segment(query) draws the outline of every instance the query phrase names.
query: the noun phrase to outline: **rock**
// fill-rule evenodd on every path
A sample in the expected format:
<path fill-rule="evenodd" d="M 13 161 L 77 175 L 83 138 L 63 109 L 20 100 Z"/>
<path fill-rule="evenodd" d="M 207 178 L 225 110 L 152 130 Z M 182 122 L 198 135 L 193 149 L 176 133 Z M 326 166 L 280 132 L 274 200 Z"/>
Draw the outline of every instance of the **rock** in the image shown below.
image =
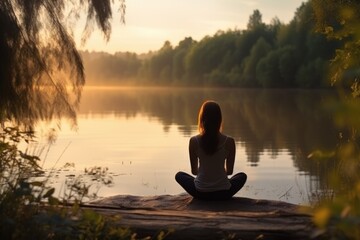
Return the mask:
<path fill-rule="evenodd" d="M 308 239 L 314 230 L 311 220 L 311 216 L 300 211 L 300 206 L 280 201 L 249 199 L 249 198 L 235 197 L 227 201 L 203 201 L 195 199 L 186 194 L 178 195 L 142 196 L 119 195 L 98 200 L 85 205 L 105 214 L 121 214 L 121 220 L 120 225 L 129 227 L 141 236 L 154 236 L 162 230 L 171 232 L 166 239 Z"/>

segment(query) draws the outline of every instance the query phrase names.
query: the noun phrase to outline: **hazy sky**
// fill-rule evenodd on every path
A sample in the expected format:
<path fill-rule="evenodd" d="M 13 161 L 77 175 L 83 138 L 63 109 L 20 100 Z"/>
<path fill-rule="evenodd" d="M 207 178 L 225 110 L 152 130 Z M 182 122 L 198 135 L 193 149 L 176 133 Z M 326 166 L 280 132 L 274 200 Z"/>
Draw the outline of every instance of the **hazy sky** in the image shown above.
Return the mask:
<path fill-rule="evenodd" d="M 77 45 L 81 49 L 85 49 L 99 51 L 106 51 L 112 53 L 119 51 L 127 51 L 139 53 L 145 53 L 151 50 L 156 50 L 160 49 L 164 42 L 168 39 L 174 47 L 183 39 L 190 36 L 196 40 L 200 40 L 205 36 L 214 34 L 219 30 L 236 29 L 245 29 L 250 16 L 256 8 L 262 13 L 263 22 L 268 23 L 276 16 L 284 23 L 288 23 L 293 17 L 296 10 L 304 0 L 126 0 L 126 25 L 120 24 L 120 17 L 116 9 L 113 14 L 111 39 L 107 43 L 104 39 L 102 34 L 98 30 L 94 31 L 90 38 L 84 46 Z M 77 42 L 80 34 L 76 34 L 75 38 Z"/>

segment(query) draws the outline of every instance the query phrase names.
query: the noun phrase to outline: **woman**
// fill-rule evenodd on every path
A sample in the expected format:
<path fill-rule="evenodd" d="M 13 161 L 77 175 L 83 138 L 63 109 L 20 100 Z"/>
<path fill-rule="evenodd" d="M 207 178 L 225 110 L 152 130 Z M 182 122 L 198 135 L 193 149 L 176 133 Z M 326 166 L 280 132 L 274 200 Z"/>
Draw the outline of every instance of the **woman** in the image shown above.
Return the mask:
<path fill-rule="evenodd" d="M 228 179 L 227 175 L 233 174 L 234 163 L 235 159 L 235 143 L 234 139 L 221 133 L 222 121 L 222 116 L 220 107 L 215 101 L 205 101 L 200 109 L 198 119 L 198 126 L 199 134 L 192 137 L 189 142 L 189 151 L 192 175 L 196 175 L 196 178 L 184 172 L 178 172 L 175 177 L 176 181 L 191 195 L 195 198 L 206 200 L 224 200 L 229 199 L 243 187 L 247 178 L 246 174 L 241 172 Z"/>

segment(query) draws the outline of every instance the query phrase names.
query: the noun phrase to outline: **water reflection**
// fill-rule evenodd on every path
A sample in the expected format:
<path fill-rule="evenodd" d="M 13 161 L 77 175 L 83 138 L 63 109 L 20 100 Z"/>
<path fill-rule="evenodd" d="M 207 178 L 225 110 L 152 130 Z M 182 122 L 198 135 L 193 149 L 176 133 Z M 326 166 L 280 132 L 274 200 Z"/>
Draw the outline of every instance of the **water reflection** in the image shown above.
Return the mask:
<path fill-rule="evenodd" d="M 168 89 L 164 88 L 156 89 L 151 88 L 141 89 L 124 88 L 104 89 L 87 88 L 84 92 L 81 105 L 80 114 L 87 116 L 94 114 L 105 115 L 110 113 L 118 117 L 132 118 L 140 114 L 151 118 L 155 118 L 163 124 L 163 129 L 166 133 L 172 125 L 178 126 L 178 130 L 186 137 L 193 133 L 196 126 L 198 109 L 204 100 L 212 99 L 220 103 L 223 111 L 224 125 L 223 131 L 236 139 L 237 143 L 244 147 L 249 165 L 256 167 L 262 164 L 260 159 L 264 153 L 269 154 L 270 158 L 275 158 L 281 154 L 286 153 L 290 155 L 296 169 L 317 179 L 320 186 L 325 185 L 326 174 L 334 167 L 335 163 L 317 161 L 308 159 L 307 155 L 315 150 L 333 150 L 336 144 L 338 132 L 334 126 L 331 114 L 326 107 L 336 96 L 334 92 L 319 90 L 315 91 L 295 90 L 250 90 L 216 89 Z"/>

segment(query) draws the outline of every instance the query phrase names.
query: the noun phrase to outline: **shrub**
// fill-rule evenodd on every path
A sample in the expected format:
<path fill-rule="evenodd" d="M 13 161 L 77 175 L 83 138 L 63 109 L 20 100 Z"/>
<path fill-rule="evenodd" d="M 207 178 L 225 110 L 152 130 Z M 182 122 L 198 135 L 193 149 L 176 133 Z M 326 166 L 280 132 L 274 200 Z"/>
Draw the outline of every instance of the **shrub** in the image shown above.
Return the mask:
<path fill-rule="evenodd" d="M 60 199 L 53 196 L 55 189 L 46 185 L 49 177 L 44 177 L 44 172 L 39 165 L 40 158 L 29 153 L 29 145 L 34 139 L 34 133 L 31 131 L 22 131 L 16 127 L 7 127 L 0 130 L 0 239 L 7 239 L 118 239 L 137 239 L 137 235 L 127 228 L 118 225 L 119 216 L 104 216 L 89 209 L 84 209 L 80 207 L 83 199 L 90 196 L 89 191 L 91 184 L 87 184 L 83 177 L 77 177 L 66 183 L 67 189 L 64 194 L 64 198 Z M 99 167 L 94 167 L 86 171 L 84 175 L 89 176 L 94 180 L 107 184 L 111 183 L 111 179 L 107 177 L 107 170 Z M 21 146 L 26 146 L 24 151 L 20 150 Z"/>

